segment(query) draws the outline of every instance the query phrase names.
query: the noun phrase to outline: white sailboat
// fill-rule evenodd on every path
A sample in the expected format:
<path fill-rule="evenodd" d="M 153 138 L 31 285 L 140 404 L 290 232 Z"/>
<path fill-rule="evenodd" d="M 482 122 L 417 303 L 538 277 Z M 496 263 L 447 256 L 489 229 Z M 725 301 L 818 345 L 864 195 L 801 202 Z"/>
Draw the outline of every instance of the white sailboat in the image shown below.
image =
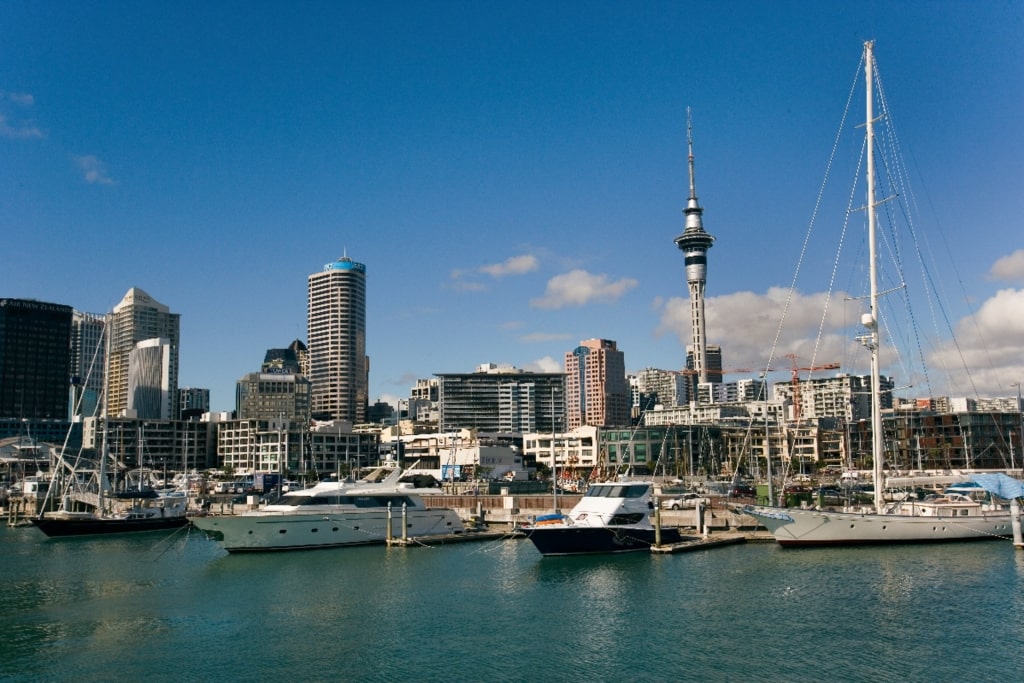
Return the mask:
<path fill-rule="evenodd" d="M 876 233 L 877 222 L 874 156 L 874 115 L 873 87 L 875 72 L 873 42 L 867 41 L 864 47 L 866 94 L 866 144 L 868 235 L 870 287 L 870 310 L 860 319 L 867 332 L 860 340 L 871 353 L 871 418 L 874 495 L 874 506 L 865 510 L 850 507 L 840 511 L 805 508 L 785 508 L 751 505 L 742 507 L 743 512 L 754 517 L 773 534 L 782 546 L 813 546 L 960 541 L 1010 538 L 1012 534 L 1011 506 L 995 502 L 981 502 L 964 495 L 954 493 L 920 501 L 900 501 L 888 503 L 884 500 L 884 458 L 880 361 L 879 296 Z M 1006 495 L 1006 489 L 994 490 L 988 480 L 978 476 L 979 483 L 992 493 Z"/>

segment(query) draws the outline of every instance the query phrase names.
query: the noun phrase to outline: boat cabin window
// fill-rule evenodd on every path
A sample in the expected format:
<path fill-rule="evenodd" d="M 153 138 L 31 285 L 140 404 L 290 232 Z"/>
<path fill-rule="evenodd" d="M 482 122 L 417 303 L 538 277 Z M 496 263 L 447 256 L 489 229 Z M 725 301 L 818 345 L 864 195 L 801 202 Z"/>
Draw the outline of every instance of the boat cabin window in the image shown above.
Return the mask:
<path fill-rule="evenodd" d="M 406 496 L 396 495 L 371 496 L 335 495 L 326 494 L 308 497 L 299 504 L 307 506 L 316 505 L 347 505 L 359 508 L 386 508 L 389 503 L 395 508 L 401 508 L 403 504 L 414 507 L 415 503 Z"/>
<path fill-rule="evenodd" d="M 641 498 L 648 492 L 649 486 L 646 484 L 641 484 L 627 485 L 591 485 L 586 492 L 586 496 L 591 497 L 632 498 Z"/>

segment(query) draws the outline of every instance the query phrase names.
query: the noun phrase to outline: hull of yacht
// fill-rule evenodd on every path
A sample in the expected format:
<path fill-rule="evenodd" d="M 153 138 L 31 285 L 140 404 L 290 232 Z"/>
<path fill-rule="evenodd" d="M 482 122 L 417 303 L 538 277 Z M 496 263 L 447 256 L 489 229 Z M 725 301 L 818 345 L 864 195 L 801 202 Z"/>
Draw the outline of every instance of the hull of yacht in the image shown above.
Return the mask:
<path fill-rule="evenodd" d="M 656 533 L 653 528 L 565 526 L 537 526 L 528 531 L 528 537 L 543 556 L 553 556 L 601 554 L 647 551 L 656 543 Z M 682 540 L 678 528 L 661 529 L 660 540 L 663 545 L 677 543 Z"/>
<path fill-rule="evenodd" d="M 400 512 L 390 514 L 384 509 L 307 513 L 291 513 L 261 512 L 237 515 L 195 517 L 191 519 L 192 524 L 218 540 L 229 553 L 311 549 L 362 545 L 381 544 L 387 541 L 389 524 L 393 538 L 402 537 L 402 516 Z M 406 518 L 406 536 L 417 538 L 462 533 L 464 528 L 457 514 L 451 509 L 418 509 L 408 511 Z"/>
<path fill-rule="evenodd" d="M 790 547 L 928 543 L 1007 539 L 1012 537 L 1010 512 L 995 512 L 982 515 L 955 518 L 942 516 L 935 517 L 894 514 L 867 514 L 796 508 L 776 508 L 760 506 L 747 506 L 741 511 L 754 517 L 771 532 L 780 545 Z"/>
<path fill-rule="evenodd" d="M 49 537 L 65 537 L 148 532 L 182 528 L 189 523 L 185 515 L 139 518 L 106 517 L 90 514 L 73 514 L 71 515 L 57 515 L 31 519 L 32 524 Z"/>

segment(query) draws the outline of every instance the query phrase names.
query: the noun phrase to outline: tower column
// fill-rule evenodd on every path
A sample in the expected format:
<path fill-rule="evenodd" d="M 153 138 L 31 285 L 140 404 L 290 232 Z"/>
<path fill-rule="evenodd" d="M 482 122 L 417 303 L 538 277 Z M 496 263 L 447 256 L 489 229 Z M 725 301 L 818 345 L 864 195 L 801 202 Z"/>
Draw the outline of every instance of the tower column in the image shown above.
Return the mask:
<path fill-rule="evenodd" d="M 708 382 L 707 347 L 705 328 L 704 299 L 707 265 L 707 251 L 713 244 L 715 238 L 704 230 L 702 222 L 703 209 L 699 206 L 695 189 L 695 176 L 691 116 L 688 108 L 687 121 L 688 162 L 690 191 L 686 209 L 684 211 L 686 228 L 683 233 L 674 240 L 678 248 L 684 253 L 686 274 L 691 303 L 691 336 L 693 351 L 693 369 L 700 383 Z"/>

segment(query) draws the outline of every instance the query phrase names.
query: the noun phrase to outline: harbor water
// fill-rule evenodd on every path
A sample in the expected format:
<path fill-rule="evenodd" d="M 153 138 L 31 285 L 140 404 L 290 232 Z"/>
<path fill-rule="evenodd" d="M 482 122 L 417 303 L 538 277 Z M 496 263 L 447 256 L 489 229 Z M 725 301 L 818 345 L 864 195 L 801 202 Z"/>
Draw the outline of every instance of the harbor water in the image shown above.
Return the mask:
<path fill-rule="evenodd" d="M 49 539 L 31 527 L 0 529 L 0 681 L 448 681 L 905 681 L 1018 680 L 1024 664 L 1024 554 L 1005 542 L 845 549 L 784 550 L 772 543 L 748 543 L 683 554 L 542 558 L 528 540 L 516 539 L 413 548 L 362 547 L 269 554 L 231 555 L 195 531 L 92 538 Z"/>

